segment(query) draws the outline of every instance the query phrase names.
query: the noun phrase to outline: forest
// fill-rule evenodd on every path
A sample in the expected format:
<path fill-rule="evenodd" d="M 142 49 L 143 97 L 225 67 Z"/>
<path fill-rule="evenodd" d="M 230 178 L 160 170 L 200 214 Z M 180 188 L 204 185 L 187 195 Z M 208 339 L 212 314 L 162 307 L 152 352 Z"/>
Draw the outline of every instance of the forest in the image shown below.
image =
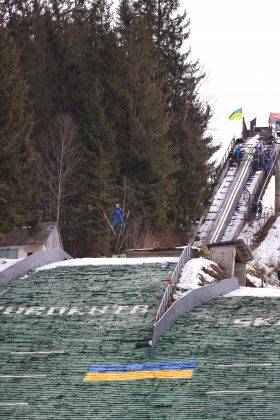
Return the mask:
<path fill-rule="evenodd" d="M 157 239 L 164 246 L 182 238 L 202 213 L 216 175 L 212 156 L 217 149 L 207 131 L 212 111 L 200 98 L 201 84 L 205 76 L 198 61 L 191 56 L 190 22 L 186 12 L 181 12 L 178 0 L 121 0 L 119 4 L 112 4 L 106 0 L 0 0 L 0 233 L 4 234 L 15 227 L 29 225 L 35 228 L 42 221 L 56 221 L 60 228 L 65 249 L 74 256 L 90 256 L 111 255 L 114 246 L 111 231 L 104 217 L 104 211 L 110 220 L 116 202 L 130 215 L 124 247 L 144 247 Z"/>

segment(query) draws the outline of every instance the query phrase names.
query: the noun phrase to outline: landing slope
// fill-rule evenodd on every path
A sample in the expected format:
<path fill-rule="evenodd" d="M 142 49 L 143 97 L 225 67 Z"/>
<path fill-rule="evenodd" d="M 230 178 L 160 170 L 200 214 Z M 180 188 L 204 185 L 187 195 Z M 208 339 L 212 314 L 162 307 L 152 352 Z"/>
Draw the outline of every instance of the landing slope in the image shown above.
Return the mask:
<path fill-rule="evenodd" d="M 280 300 L 275 298 L 263 298 L 243 297 L 223 298 L 203 306 L 174 324 L 151 353 L 147 341 L 152 331 L 152 323 L 165 285 L 163 280 L 174 267 L 166 265 L 102 267 L 63 267 L 36 273 L 11 285 L 0 299 L 1 345 L 0 372 L 1 395 L 0 418 L 11 419 L 160 419 L 279 418 L 280 368 L 279 357 Z M 96 363 L 124 363 L 145 361 L 181 360 L 196 359 L 199 364 L 192 379 L 151 380 L 120 382 L 98 382 L 86 383 L 82 381 L 89 365 Z"/>

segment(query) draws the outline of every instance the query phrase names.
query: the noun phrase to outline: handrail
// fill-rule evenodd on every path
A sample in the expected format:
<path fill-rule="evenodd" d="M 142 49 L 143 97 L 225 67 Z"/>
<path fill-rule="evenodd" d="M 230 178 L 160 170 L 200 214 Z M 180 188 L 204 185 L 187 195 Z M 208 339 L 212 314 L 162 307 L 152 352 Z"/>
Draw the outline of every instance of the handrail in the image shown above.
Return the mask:
<path fill-rule="evenodd" d="M 235 138 L 233 138 L 229 144 L 226 150 L 220 163 L 219 162 L 218 169 L 219 167 L 221 172 L 223 168 L 223 167 L 227 160 L 231 151 L 235 145 Z"/>
<path fill-rule="evenodd" d="M 273 174 L 274 170 L 274 167 L 276 163 L 280 153 L 280 145 L 276 144 L 276 146 L 275 151 L 276 151 L 274 159 L 271 165 L 270 171 L 268 173 L 265 179 L 264 183 L 260 192 L 258 195 L 258 199 L 261 199 L 263 196 L 267 187 L 268 183 L 270 179 Z"/>
<path fill-rule="evenodd" d="M 214 197 L 220 187 L 224 177 L 223 170 L 224 172 L 226 162 L 227 162 L 229 155 L 235 144 L 235 139 L 233 138 L 227 148 L 221 161 L 217 167 L 216 169 L 218 173 L 217 172 L 217 177 L 218 181 L 213 191 L 212 196 L 213 197 Z M 204 211 L 202 215 L 199 220 L 199 221 L 191 238 L 188 243 L 191 246 L 194 242 L 197 234 L 204 221 L 204 220 L 208 213 L 210 205 Z"/>
<path fill-rule="evenodd" d="M 260 191 L 259 190 L 260 187 L 259 184 L 253 198 L 249 204 L 245 213 L 244 218 L 244 222 L 249 219 L 248 218 L 248 214 L 249 214 L 251 210 L 251 206 L 252 202 L 255 202 L 261 199 L 263 196 L 267 187 L 269 181 L 273 173 L 275 164 L 276 164 L 278 158 L 280 153 L 280 145 L 276 145 L 276 153 L 269 172 L 266 177 L 262 177 L 260 181 L 260 186 L 262 182 L 263 184 Z M 237 236 L 239 235 L 244 225 L 245 224 L 243 224 L 237 233 L 236 237 Z"/>
<path fill-rule="evenodd" d="M 160 304 L 157 313 L 155 322 L 156 322 L 161 318 L 168 308 L 170 304 L 173 289 L 176 285 L 181 274 L 182 270 L 182 269 L 188 260 L 189 261 L 192 257 L 192 250 L 190 245 L 189 245 L 184 248 L 184 249 L 176 266 L 171 276 L 170 277 L 170 283 L 166 288 Z"/>

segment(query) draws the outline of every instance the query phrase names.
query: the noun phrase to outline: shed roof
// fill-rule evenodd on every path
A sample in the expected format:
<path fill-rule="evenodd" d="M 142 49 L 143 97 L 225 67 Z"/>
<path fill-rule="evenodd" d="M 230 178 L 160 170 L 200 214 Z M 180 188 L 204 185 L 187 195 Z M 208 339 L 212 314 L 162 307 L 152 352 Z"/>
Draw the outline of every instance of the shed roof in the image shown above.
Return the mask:
<path fill-rule="evenodd" d="M 271 121 L 276 119 L 279 120 L 280 118 L 280 113 L 270 113 L 269 120 L 270 123 Z"/>
<path fill-rule="evenodd" d="M 39 225 L 39 229 L 35 233 L 31 234 L 31 230 L 29 227 L 25 227 L 19 228 L 9 232 L 3 237 L 1 241 L 0 246 L 28 245 L 39 244 L 44 244 L 47 240 L 53 231 L 58 225 L 54 222 L 44 222 Z"/>

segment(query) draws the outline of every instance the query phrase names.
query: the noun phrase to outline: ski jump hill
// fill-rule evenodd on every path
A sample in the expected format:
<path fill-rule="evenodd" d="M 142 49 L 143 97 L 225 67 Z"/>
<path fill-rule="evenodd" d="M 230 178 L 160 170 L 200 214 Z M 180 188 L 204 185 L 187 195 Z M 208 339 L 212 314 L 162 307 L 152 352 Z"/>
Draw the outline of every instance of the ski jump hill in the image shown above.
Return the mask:
<path fill-rule="evenodd" d="M 180 318 L 164 335 L 152 351 L 147 343 L 153 332 L 153 324 L 164 287 L 162 279 L 166 277 L 174 264 L 161 263 L 140 265 L 58 267 L 50 270 L 33 272 L 26 278 L 10 284 L 1 297 L 0 306 L 1 336 L 0 383 L 1 393 L 0 418 L 9 419 L 149 419 L 279 418 L 280 367 L 279 356 L 280 300 L 274 298 L 224 297 L 201 306 L 186 317 Z M 84 381 L 91 365 L 119 364 L 123 365 L 165 362 L 171 363 L 191 360 L 194 366 L 191 378 L 180 379 L 175 375 L 170 379 L 164 379 Z"/>
<path fill-rule="evenodd" d="M 280 300 L 273 297 L 238 297 L 239 282 L 235 278 L 250 255 L 250 246 L 238 238 L 254 203 L 262 198 L 272 175 L 276 175 L 276 202 L 279 210 L 279 142 L 268 140 L 265 133 L 253 126 L 245 131 L 241 142 L 242 158 L 235 162 L 232 157 L 236 145 L 232 142 L 220 166 L 217 184 L 209 207 L 201 219 L 191 243 L 185 247 L 178 263 L 163 261 L 128 261 L 114 265 L 75 265 L 68 261 L 55 268 L 32 272 L 27 277 L 11 281 L 16 271 L 11 272 L 0 297 L 1 346 L 0 371 L 1 388 L 0 419 L 158 419 L 279 418 L 280 367 L 279 356 Z M 230 252 L 229 279 L 187 294 L 176 303 L 172 298 L 183 266 L 192 256 L 192 246 L 208 244 L 211 252 L 226 265 Z M 255 152 L 258 147 L 270 160 L 270 167 L 265 171 L 257 165 Z M 178 367 L 180 363 L 188 367 L 184 370 Z M 216 296 L 222 296 L 219 300 L 212 301 Z M 55 254 L 52 261 L 60 259 Z M 122 374 L 123 380 L 115 379 Z M 69 259 L 66 254 L 61 259 Z"/>

